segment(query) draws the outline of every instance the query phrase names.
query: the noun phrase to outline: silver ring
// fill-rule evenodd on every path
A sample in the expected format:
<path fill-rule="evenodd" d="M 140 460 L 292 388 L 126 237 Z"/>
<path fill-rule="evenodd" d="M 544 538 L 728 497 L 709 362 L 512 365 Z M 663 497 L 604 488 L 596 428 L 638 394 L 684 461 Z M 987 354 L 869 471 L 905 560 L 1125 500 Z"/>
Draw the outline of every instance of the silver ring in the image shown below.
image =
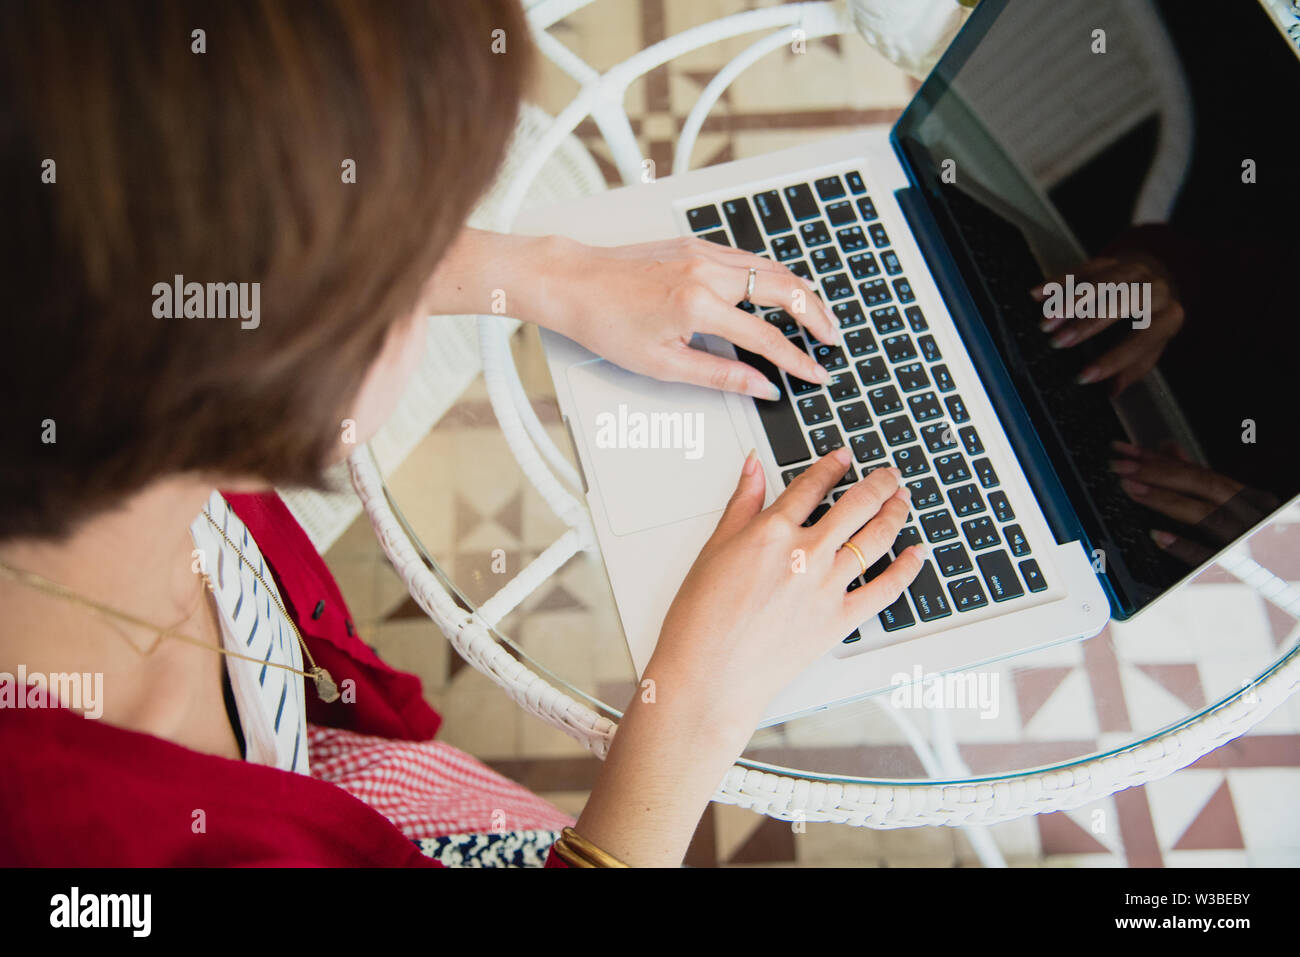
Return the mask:
<path fill-rule="evenodd" d="M 755 288 L 757 268 L 751 266 L 748 271 L 748 276 L 746 292 L 743 301 L 749 304 Z"/>

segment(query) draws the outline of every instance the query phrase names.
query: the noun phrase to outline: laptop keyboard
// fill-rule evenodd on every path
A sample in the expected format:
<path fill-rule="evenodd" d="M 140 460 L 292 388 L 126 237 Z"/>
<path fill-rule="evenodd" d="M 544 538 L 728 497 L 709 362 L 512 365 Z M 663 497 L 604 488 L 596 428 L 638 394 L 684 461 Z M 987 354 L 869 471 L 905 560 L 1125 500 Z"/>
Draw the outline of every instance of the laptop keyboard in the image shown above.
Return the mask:
<path fill-rule="evenodd" d="M 879 467 L 897 466 L 911 494 L 912 512 L 890 551 L 847 587 L 852 590 L 877 577 L 908 546 L 925 540 L 934 551 L 915 580 L 879 617 L 883 630 L 893 632 L 1041 592 L 1048 586 L 941 353 L 858 170 L 689 209 L 686 218 L 696 236 L 770 257 L 819 285 L 819 294 L 831 307 L 845 338 L 845 347 L 818 342 L 785 311 L 738 303 L 738 307 L 761 316 L 830 372 L 833 379 L 825 386 L 787 375 L 762 356 L 737 348 L 737 355 L 777 385 L 782 395 L 774 401 L 753 400 L 786 486 L 817 458 L 847 444 L 855 463 L 805 524 L 814 524 L 852 483 Z M 848 645 L 862 638 L 857 630 L 843 641 Z"/>

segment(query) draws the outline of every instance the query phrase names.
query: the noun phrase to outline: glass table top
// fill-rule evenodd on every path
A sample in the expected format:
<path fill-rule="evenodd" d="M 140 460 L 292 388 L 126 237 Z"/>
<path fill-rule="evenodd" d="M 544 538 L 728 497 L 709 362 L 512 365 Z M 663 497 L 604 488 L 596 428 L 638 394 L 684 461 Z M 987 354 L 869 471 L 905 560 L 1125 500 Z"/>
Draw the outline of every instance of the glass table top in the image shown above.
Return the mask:
<path fill-rule="evenodd" d="M 947 699 L 940 708 L 919 689 L 896 689 L 755 731 L 740 763 L 759 770 L 843 783 L 969 782 L 991 780 L 1072 765 L 1138 745 L 1188 722 L 1249 689 L 1299 648 L 1297 621 L 1215 564 L 1133 621 L 1111 624 L 1096 637 L 1024 653 L 980 668 L 965 700 Z M 521 472 L 497 425 L 480 375 L 385 483 L 389 502 L 430 569 L 467 608 L 476 608 L 565 530 Z M 600 555 L 579 552 L 548 583 L 499 623 L 495 637 L 514 655 L 561 690 L 617 722 L 638 682 Z M 551 439 L 573 460 L 535 328 L 524 326 L 511 339 L 526 393 Z M 1288 581 L 1300 581 L 1300 515 L 1294 507 L 1254 534 L 1245 546 L 1253 559 Z M 1300 704 L 1293 698 L 1258 727 L 1290 731 L 1300 718 Z M 556 609 L 565 611 L 563 628 L 530 629 L 530 615 Z M 493 521 L 512 527 L 493 535 Z"/>

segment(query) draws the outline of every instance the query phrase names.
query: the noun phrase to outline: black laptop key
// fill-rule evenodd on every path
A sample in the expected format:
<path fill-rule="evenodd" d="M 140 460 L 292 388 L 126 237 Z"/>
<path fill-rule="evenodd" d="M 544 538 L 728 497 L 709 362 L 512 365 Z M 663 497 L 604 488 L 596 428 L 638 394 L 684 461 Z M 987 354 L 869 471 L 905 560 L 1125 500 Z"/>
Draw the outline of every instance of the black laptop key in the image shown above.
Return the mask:
<path fill-rule="evenodd" d="M 978 577 L 970 576 L 950 583 L 948 587 L 952 598 L 953 606 L 960 612 L 972 610 L 986 606 L 988 602 Z"/>
<path fill-rule="evenodd" d="M 717 230 L 715 231 L 703 234 L 702 238 L 706 240 L 722 246 L 730 247 L 730 240 L 727 234 L 724 230 Z"/>
<path fill-rule="evenodd" d="M 785 486 L 789 486 L 796 477 L 807 469 L 810 466 L 807 464 L 783 471 L 782 476 Z"/>
<path fill-rule="evenodd" d="M 781 395 L 773 401 L 754 399 L 755 405 L 778 466 L 787 466 L 808 459 L 810 455 L 801 425 L 788 396 L 781 386 L 781 377 L 775 366 L 762 356 L 737 348 L 737 355 L 740 360 L 752 366 L 777 385 Z"/>
<path fill-rule="evenodd" d="M 895 276 L 902 272 L 902 266 L 895 252 L 891 250 L 886 250 L 881 253 L 881 261 L 887 274 L 891 276 Z"/>
<path fill-rule="evenodd" d="M 1014 512 L 1009 503 L 1005 494 L 1001 491 L 993 491 L 988 494 L 988 503 L 994 514 L 1000 522 L 1005 522 L 1013 520 L 1015 516 Z"/>
<path fill-rule="evenodd" d="M 777 190 L 770 190 L 754 195 L 754 203 L 765 231 L 770 235 L 786 232 L 792 228 Z"/>
<path fill-rule="evenodd" d="M 824 278 L 821 282 L 826 301 L 835 301 L 847 298 L 853 294 L 853 287 L 846 274 L 841 272 Z"/>
<path fill-rule="evenodd" d="M 986 489 L 996 486 L 1001 483 L 989 459 L 985 458 L 981 458 L 971 463 L 976 475 L 981 485 Z"/>
<path fill-rule="evenodd" d="M 1024 592 L 1008 557 L 1005 551 L 999 550 L 976 556 L 977 563 L 994 602 L 1004 601 L 1022 596 Z"/>
<path fill-rule="evenodd" d="M 932 363 L 941 358 L 941 354 L 933 335 L 923 335 L 918 340 L 918 344 L 922 356 L 927 363 Z"/>
<path fill-rule="evenodd" d="M 969 480 L 971 476 L 963 456 L 959 453 L 952 453 L 937 457 L 934 464 L 940 480 L 945 486 Z"/>
<path fill-rule="evenodd" d="M 842 640 L 842 644 L 851 644 L 860 640 L 861 636 L 859 629 L 854 629 L 849 636 Z M 861 586 L 861 578 L 856 578 L 847 586 L 847 590 L 851 591 Z"/>
<path fill-rule="evenodd" d="M 982 454 L 985 450 L 976 430 L 973 426 L 968 426 L 959 430 L 962 441 L 968 455 L 973 456 Z"/>
<path fill-rule="evenodd" d="M 945 510 L 940 510 L 920 516 L 920 521 L 930 542 L 938 542 L 947 540 L 957 536 L 957 529 L 950 514 Z"/>
<path fill-rule="evenodd" d="M 920 572 L 907 588 L 916 606 L 921 621 L 926 622 L 945 617 L 953 612 L 942 585 L 931 561 L 926 560 Z"/>
<path fill-rule="evenodd" d="M 814 450 L 818 456 L 824 456 L 844 445 L 839 429 L 832 425 L 813 429 L 810 434 Z"/>
<path fill-rule="evenodd" d="M 885 454 L 885 449 L 881 443 L 879 435 L 873 431 L 852 435 L 850 441 L 850 447 L 857 461 L 861 463 L 883 458 Z"/>
<path fill-rule="evenodd" d="M 915 624 L 915 619 L 907 601 L 907 595 L 904 591 L 895 602 L 879 613 L 878 617 L 885 632 L 893 632 Z"/>
<path fill-rule="evenodd" d="M 852 226 L 838 230 L 836 234 L 841 248 L 846 253 L 853 253 L 868 248 L 868 243 L 860 226 Z"/>
<path fill-rule="evenodd" d="M 920 333 L 928 330 L 928 325 L 921 309 L 917 306 L 913 305 L 906 308 L 905 311 L 908 321 L 913 332 Z"/>
<path fill-rule="evenodd" d="M 1028 559 L 1019 563 L 1019 570 L 1030 592 L 1040 592 L 1048 587 L 1036 560 L 1032 559 Z"/>
<path fill-rule="evenodd" d="M 795 259 L 802 255 L 802 249 L 796 237 L 792 235 L 775 237 L 770 244 L 777 261 L 784 262 Z"/>
<path fill-rule="evenodd" d="M 872 310 L 871 315 L 872 321 L 878 333 L 883 336 L 891 335 L 903 329 L 903 323 L 896 306 L 890 306 Z"/>
<path fill-rule="evenodd" d="M 806 247 L 812 247 L 822 245 L 830 242 L 831 238 L 824 222 L 817 220 L 817 221 L 802 223 L 798 229 Z"/>
<path fill-rule="evenodd" d="M 902 362 L 916 358 L 918 354 L 911 338 L 905 333 L 888 337 L 883 340 L 882 346 L 891 363 Z"/>
<path fill-rule="evenodd" d="M 878 278 L 860 283 L 859 289 L 864 303 L 869 307 L 875 306 L 890 301 L 892 296 L 889 287 L 883 278 Z"/>
<path fill-rule="evenodd" d="M 923 451 L 919 445 L 914 445 L 909 447 L 899 449 L 894 452 L 895 465 L 899 469 L 903 479 L 909 479 L 915 476 L 923 474 L 929 471 L 929 463 Z"/>
<path fill-rule="evenodd" d="M 851 356 L 858 357 L 878 351 L 878 347 L 870 330 L 862 328 L 843 333 L 843 338 Z M 841 322 L 843 325 L 843 319 L 841 315 Z"/>
<path fill-rule="evenodd" d="M 955 387 L 955 383 L 952 378 L 950 372 L 945 364 L 938 364 L 933 368 L 932 373 L 937 388 L 942 392 L 951 392 Z M 960 397 L 952 397 L 957 400 L 957 404 L 960 405 Z M 949 404 L 950 414 L 953 407 Z M 948 405 L 948 399 L 944 401 Z"/>
<path fill-rule="evenodd" d="M 972 571 L 973 566 L 963 544 L 959 542 L 954 542 L 949 544 L 938 546 L 933 551 L 935 561 L 943 576 L 950 577 Z"/>
<path fill-rule="evenodd" d="M 802 221 L 816 217 L 820 212 L 808 184 L 798 184 L 784 188 L 784 196 L 796 220 Z"/>
<path fill-rule="evenodd" d="M 995 523 L 988 516 L 982 516 L 962 523 L 962 530 L 972 551 L 979 551 L 983 549 L 992 547 L 1001 543 Z"/>
<path fill-rule="evenodd" d="M 956 516 L 960 518 L 978 514 L 984 511 L 986 506 L 975 484 L 967 484 L 954 489 L 949 492 L 949 501 Z"/>
<path fill-rule="evenodd" d="M 764 315 L 764 319 L 788 337 L 796 334 L 799 327 L 795 319 L 783 310 L 778 309 Z"/>
<path fill-rule="evenodd" d="M 847 361 L 842 350 L 837 346 L 826 344 L 816 344 L 811 351 L 812 357 L 829 372 L 834 372 L 847 366 Z"/>
<path fill-rule="evenodd" d="M 852 204 L 847 201 L 833 202 L 826 207 L 826 215 L 831 227 L 840 227 L 852 222 L 856 219 Z"/>
<path fill-rule="evenodd" d="M 944 402 L 950 416 L 954 422 L 959 424 L 969 421 L 970 416 L 960 396 L 951 396 L 944 399 Z M 938 368 L 936 368 L 935 374 L 938 381 Z"/>
<path fill-rule="evenodd" d="M 869 391 L 868 396 L 874 413 L 878 416 L 890 415 L 902 411 L 903 403 L 898 394 L 897 390 L 892 386 L 887 385 L 875 388 Z"/>
<path fill-rule="evenodd" d="M 900 416 L 883 421 L 881 425 L 887 442 L 892 446 L 915 441 L 916 437 L 910 420 L 905 416 Z"/>
<path fill-rule="evenodd" d="M 909 490 L 912 508 L 925 509 L 943 504 L 943 497 L 938 485 L 932 477 L 926 477 L 905 484 Z"/>
<path fill-rule="evenodd" d="M 901 529 L 893 543 L 892 550 L 895 557 L 900 556 L 909 547 L 923 543 L 920 531 L 914 525 L 906 525 Z"/>
<path fill-rule="evenodd" d="M 836 303 L 832 308 L 841 329 L 849 329 L 864 324 L 866 319 L 861 307 L 855 300 Z M 851 351 L 851 354 L 858 354 Z"/>
<path fill-rule="evenodd" d="M 920 433 L 930 453 L 937 453 L 956 446 L 956 440 L 951 427 L 945 422 L 928 424 L 920 428 Z"/>
<path fill-rule="evenodd" d="M 905 277 L 893 280 L 894 293 L 897 299 L 900 303 L 909 303 L 915 301 L 915 296 L 909 281 Z"/>
<path fill-rule="evenodd" d="M 878 213 L 872 201 L 869 197 L 862 197 L 857 200 L 857 204 L 860 216 L 865 223 L 878 218 Z"/>
<path fill-rule="evenodd" d="M 755 253 L 766 251 L 766 245 L 746 198 L 741 197 L 723 203 L 722 208 L 738 247 Z"/>
<path fill-rule="evenodd" d="M 854 432 L 871 427 L 872 421 L 869 412 L 865 403 L 860 401 L 856 401 L 838 407 L 837 412 L 841 425 L 846 432 Z"/>
<path fill-rule="evenodd" d="M 687 214 L 688 222 L 693 232 L 699 232 L 703 230 L 715 229 L 721 226 L 721 218 L 715 205 L 709 204 L 689 210 Z"/>
<path fill-rule="evenodd" d="M 887 232 L 882 223 L 872 223 L 868 228 L 868 232 L 871 238 L 872 244 L 877 248 L 883 248 L 891 246 Z"/>
<path fill-rule="evenodd" d="M 822 200 L 827 202 L 842 198 L 845 194 L 845 188 L 839 176 L 832 176 L 817 180 L 814 184 L 818 194 Z"/>
<path fill-rule="evenodd" d="M 736 308 L 751 314 L 756 314 L 759 307 L 751 301 L 746 301 L 742 300 L 734 304 Z"/>
<path fill-rule="evenodd" d="M 819 274 L 829 273 L 843 268 L 838 252 L 832 246 L 813 250 L 809 256 L 814 271 Z"/>
<path fill-rule="evenodd" d="M 1008 545 L 1013 555 L 1017 557 L 1023 557 L 1029 554 L 1031 549 L 1021 527 L 1016 523 L 1005 527 L 1003 531 Z"/>
<path fill-rule="evenodd" d="M 829 420 L 833 417 L 827 397 L 822 395 L 811 395 L 798 400 L 798 407 L 800 415 L 806 425 L 813 426 Z"/>
<path fill-rule="evenodd" d="M 895 368 L 895 374 L 900 386 L 904 392 L 912 392 L 929 387 L 930 382 L 923 364 L 918 362 L 914 362 Z"/>
<path fill-rule="evenodd" d="M 797 260 L 787 264 L 787 268 L 796 275 L 806 280 L 811 280 L 813 276 L 805 260 Z"/>
<path fill-rule="evenodd" d="M 789 390 L 792 396 L 799 397 L 812 393 L 818 392 L 821 388 L 820 383 L 808 382 L 796 376 L 789 376 Z M 798 340 L 790 340 L 793 342 Z"/>
<path fill-rule="evenodd" d="M 856 171 L 850 171 L 845 174 L 845 179 L 851 192 L 857 196 L 866 192 L 866 188 L 861 177 L 860 172 Z"/>
<path fill-rule="evenodd" d="M 833 401 L 840 402 L 859 396 L 860 391 L 852 373 L 846 371 L 833 376 L 826 388 Z"/>
<path fill-rule="evenodd" d="M 817 523 L 829 510 L 829 505 L 822 503 L 815 508 L 806 520 L 802 523 L 803 527 L 811 527 Z"/>
<path fill-rule="evenodd" d="M 873 253 L 860 253 L 848 256 L 848 265 L 850 271 L 856 280 L 860 280 L 878 275 L 880 271 L 880 267 Z"/>
<path fill-rule="evenodd" d="M 880 383 L 889 381 L 889 375 L 888 368 L 882 358 L 876 356 L 857 362 L 856 367 L 860 379 L 863 385 L 869 388 Z"/>
<path fill-rule="evenodd" d="M 920 393 L 908 396 L 908 406 L 913 417 L 919 422 L 925 422 L 942 416 L 942 410 L 934 392 Z"/>

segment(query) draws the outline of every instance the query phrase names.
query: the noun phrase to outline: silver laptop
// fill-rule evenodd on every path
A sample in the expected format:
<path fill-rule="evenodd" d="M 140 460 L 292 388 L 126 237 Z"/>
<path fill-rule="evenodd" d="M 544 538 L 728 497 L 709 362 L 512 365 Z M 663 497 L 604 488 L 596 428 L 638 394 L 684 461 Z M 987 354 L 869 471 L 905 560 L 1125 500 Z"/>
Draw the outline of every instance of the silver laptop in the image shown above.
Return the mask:
<path fill-rule="evenodd" d="M 589 244 L 614 245 L 689 235 L 769 256 L 816 283 L 842 328 L 843 343 L 820 343 L 782 310 L 749 308 L 832 373 L 829 385 L 805 382 L 724 341 L 702 336 L 697 347 L 752 363 L 780 388 L 773 402 L 653 381 L 618 368 L 560 335 L 542 332 L 548 363 L 579 461 L 597 534 L 635 667 L 645 669 L 669 604 L 733 491 L 747 450 L 757 448 L 771 499 L 816 458 L 847 445 L 855 464 L 810 523 L 852 482 L 878 466 L 898 466 L 911 492 L 913 510 L 891 554 L 919 541 L 931 548 L 922 573 L 895 603 L 859 627 L 782 691 L 764 716 L 766 725 L 884 691 L 901 675 L 939 674 L 1094 635 L 1112 618 L 1129 619 L 1191 576 L 1300 491 L 1274 396 L 1285 353 L 1263 327 L 1238 331 L 1228 359 L 1218 309 L 1227 301 L 1244 314 L 1280 299 L 1268 272 L 1241 272 L 1242 250 L 1297 251 L 1284 214 L 1288 137 L 1247 91 L 1296 77 L 1297 59 L 1264 11 L 1249 5 L 1233 11 L 1235 43 L 1227 46 L 1183 4 L 983 1 L 896 124 L 522 214 L 518 232 L 564 234 Z M 1170 275 L 1198 276 L 1181 329 L 1142 378 L 1115 396 L 1109 383 L 1076 385 L 1077 373 L 1112 349 L 1168 327 L 1140 286 L 1107 307 L 1129 311 L 1100 334 L 1073 348 L 1054 349 L 1040 327 L 1048 307 L 1028 293 L 1039 282 L 1071 273 L 1054 306 L 1084 313 L 1085 280 L 1070 272 L 1119 242 L 1167 260 Z M 1157 466 L 1177 489 L 1141 500 L 1109 468 L 1115 440 L 1161 452 Z M 1243 195 L 1237 155 L 1245 149 L 1276 178 Z M 1186 485 L 1192 467 L 1228 481 L 1229 498 Z M 1078 26 L 1107 30 L 1107 52 L 1098 55 Z M 1176 534 L 1176 548 L 1161 547 L 1151 532 Z M 1244 419 L 1256 423 L 1258 441 L 1243 440 Z M 1222 97 L 1225 76 L 1242 97 Z M 886 554 L 864 580 L 888 566 Z"/>

